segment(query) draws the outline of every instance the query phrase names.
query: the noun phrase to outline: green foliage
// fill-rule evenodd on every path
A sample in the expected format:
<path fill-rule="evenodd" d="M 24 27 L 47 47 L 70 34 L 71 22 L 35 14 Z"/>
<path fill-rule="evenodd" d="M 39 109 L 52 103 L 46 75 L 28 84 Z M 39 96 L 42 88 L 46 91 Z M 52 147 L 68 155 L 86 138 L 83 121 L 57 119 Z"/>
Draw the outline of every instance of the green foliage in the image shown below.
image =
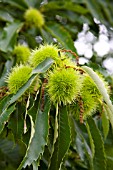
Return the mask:
<path fill-rule="evenodd" d="M 74 46 L 74 42 L 77 38 L 77 34 L 82 30 L 83 23 L 88 23 L 91 31 L 97 36 L 99 32 L 99 26 L 94 22 L 94 17 L 108 28 L 112 28 L 113 24 L 112 17 L 113 13 L 112 8 L 113 3 L 109 1 L 79 0 L 51 0 L 47 2 L 40 0 L 1 0 L 0 3 L 0 169 L 8 170 L 23 169 L 29 170 L 33 169 L 46 170 L 101 170 L 111 170 L 113 166 L 113 135 L 112 131 L 113 125 L 113 92 L 108 90 L 108 85 L 113 89 L 113 77 L 107 75 L 101 61 L 105 59 L 100 60 L 94 55 L 90 60 L 89 64 L 81 67 L 79 64 L 79 59 Z M 107 83 L 104 82 L 102 77 L 96 73 L 100 71 L 105 76 Z"/>
<path fill-rule="evenodd" d="M 1 51 L 7 52 L 8 51 L 12 51 L 13 48 L 15 43 L 16 43 L 17 35 L 17 30 L 18 32 L 20 28 L 21 29 L 23 24 L 19 22 L 15 22 L 10 24 L 6 27 L 5 26 L 2 34 L 2 37 L 0 39 L 0 47 Z"/>
<path fill-rule="evenodd" d="M 109 131 L 109 121 L 108 116 L 105 110 L 102 112 L 102 124 L 103 128 L 104 138 L 106 139 L 107 136 Z"/>
<path fill-rule="evenodd" d="M 74 44 L 71 38 L 69 33 L 61 26 L 58 24 L 54 23 L 54 24 L 50 22 L 51 23 L 48 23 L 46 27 L 45 27 L 48 32 L 50 32 L 50 33 L 53 37 L 57 38 L 57 40 L 61 43 L 63 47 L 67 49 L 71 49 L 72 51 L 76 51 L 74 47 Z"/>
<path fill-rule="evenodd" d="M 36 113 L 36 118 L 35 122 L 31 122 L 33 121 L 31 116 L 30 115 L 31 123 L 31 137 L 29 141 L 29 144 L 27 149 L 26 154 L 18 169 L 18 170 L 22 169 L 23 166 L 25 168 L 28 164 L 28 166 L 32 164 L 34 162 L 32 161 L 37 161 L 42 155 L 44 151 L 44 147 L 47 143 L 48 131 L 49 127 L 48 123 L 48 119 L 50 107 L 50 105 L 49 101 L 44 101 L 46 102 L 44 108 L 43 112 L 40 108 L 40 105 Z"/>
<path fill-rule="evenodd" d="M 49 168 L 49 170 L 55 169 L 53 170 L 58 170 L 60 167 L 66 153 L 68 151 L 71 139 L 70 136 L 70 130 L 68 117 L 68 113 L 66 107 L 62 108 L 60 108 L 59 113 L 59 123 L 58 138 L 54 146 L 54 151 L 51 158 Z"/>
<path fill-rule="evenodd" d="M 5 122 L 7 122 L 9 117 L 12 112 L 13 114 L 13 112 L 15 109 L 15 104 L 11 106 L 8 106 L 10 107 L 6 109 L 8 110 L 4 110 L 0 116 L 0 133 L 3 129 L 5 124 Z"/>
<path fill-rule="evenodd" d="M 104 145 L 101 134 L 100 133 L 95 124 L 94 120 L 90 118 L 89 120 L 88 118 L 88 122 L 90 129 L 90 130 L 94 144 L 95 150 L 94 156 L 93 160 L 94 170 L 97 170 L 95 169 L 100 170 L 102 168 L 104 170 L 106 169 L 106 161 L 105 152 Z"/>

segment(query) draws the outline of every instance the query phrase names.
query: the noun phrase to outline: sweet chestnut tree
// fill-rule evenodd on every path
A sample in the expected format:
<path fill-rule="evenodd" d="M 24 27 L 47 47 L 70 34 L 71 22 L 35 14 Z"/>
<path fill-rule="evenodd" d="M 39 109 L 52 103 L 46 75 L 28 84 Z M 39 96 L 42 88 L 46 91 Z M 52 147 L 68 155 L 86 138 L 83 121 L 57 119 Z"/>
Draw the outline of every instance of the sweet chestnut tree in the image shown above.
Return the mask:
<path fill-rule="evenodd" d="M 113 144 L 112 140 L 113 116 L 113 94 L 112 90 L 113 86 L 113 79 L 103 67 L 101 62 L 96 64 L 97 56 L 93 57 L 88 64 L 80 65 L 79 61 L 79 57 L 74 46 L 74 41 L 77 37 L 77 33 L 81 30 L 83 22 L 90 21 L 91 30 L 98 34 L 97 27 L 99 26 L 94 23 L 94 13 L 91 9 L 91 1 L 84 2 L 72 1 L 46 1 L 4 0 L 0 2 L 0 18 L 1 22 L 0 29 L 1 34 L 0 39 L 0 168 L 6 170 L 19 170 L 23 169 L 30 170 L 77 170 L 111 170 L 113 163 Z M 112 25 L 110 18 L 107 24 L 101 14 L 100 21 L 107 25 Z M 98 20 L 98 10 L 96 16 Z M 102 14 L 106 11 L 102 10 Z M 78 19 L 79 15 L 82 19 Z M 94 4 L 93 8 L 96 10 Z M 101 5 L 98 1 L 98 5 Z M 75 26 L 77 27 L 75 31 Z"/>

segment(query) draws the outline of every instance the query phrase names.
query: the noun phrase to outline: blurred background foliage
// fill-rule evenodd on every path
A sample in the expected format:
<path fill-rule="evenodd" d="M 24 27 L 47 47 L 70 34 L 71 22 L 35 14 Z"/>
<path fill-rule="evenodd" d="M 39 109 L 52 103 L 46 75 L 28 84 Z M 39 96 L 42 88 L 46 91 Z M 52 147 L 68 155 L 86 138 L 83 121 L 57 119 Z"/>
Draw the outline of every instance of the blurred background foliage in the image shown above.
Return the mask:
<path fill-rule="evenodd" d="M 106 59 L 113 58 L 112 49 L 113 51 L 112 43 L 110 48 L 105 54 L 98 56 L 94 47 L 92 50 L 92 54 L 89 58 L 85 53 L 80 52 L 78 48 L 81 42 L 86 45 L 93 34 L 93 40 L 89 43 L 93 46 L 100 36 L 101 28 L 106 28 L 104 33 L 107 38 L 107 41 L 113 41 L 113 2 L 110 0 L 48 0 L 0 0 L 0 99 L 4 96 L 7 89 L 4 79 L 9 71 L 15 64 L 16 59 L 13 55 L 13 52 L 15 45 L 22 44 L 28 46 L 31 50 L 37 48 L 40 44 L 49 43 L 58 44 L 60 48 L 69 49 L 79 54 L 81 59 L 80 61 L 96 70 L 100 71 L 104 75 L 110 86 L 111 90 L 111 99 L 113 102 L 113 77 L 109 69 L 109 65 L 107 66 L 103 64 Z M 94 170 L 112 170 L 113 164 L 113 132 L 111 127 L 106 119 L 97 113 L 94 119 L 89 119 L 87 125 L 82 125 L 77 122 L 71 117 L 73 139 L 68 154 L 66 155 L 64 163 L 61 168 L 63 170 L 67 169 L 68 170 L 92 170 L 91 148 L 94 148 L 89 144 L 94 143 L 95 147 L 94 164 L 95 165 Z M 4 129 L 0 135 L 0 169 L 9 170 L 16 170 L 25 154 L 26 148 L 28 145 L 30 134 L 30 122 L 29 118 L 27 119 L 28 129 L 27 133 L 23 135 L 23 114 L 25 109 L 19 102 L 16 107 L 19 109 L 12 108 L 12 114 L 6 123 Z M 41 28 L 29 27 L 25 24 L 24 14 L 26 10 L 31 7 L 36 8 L 43 14 L 45 22 Z M 43 170 L 47 169 L 48 155 L 48 148 L 45 148 L 45 152 L 41 161 L 39 169 Z M 105 122 L 105 126 L 103 129 L 102 118 Z M 84 39 L 85 35 L 89 35 L 89 39 Z M 31 170 L 33 166 L 25 168 Z M 110 64 L 113 64 L 113 60 L 110 60 Z M 4 103 L 11 97 L 5 99 Z M 33 165 L 34 170 L 35 170 L 35 162 Z M 82 38 L 80 42 L 80 34 Z M 90 135 L 94 136 L 90 139 Z M 90 130 L 88 135 L 88 129 Z M 93 137 L 93 142 L 91 141 Z"/>

